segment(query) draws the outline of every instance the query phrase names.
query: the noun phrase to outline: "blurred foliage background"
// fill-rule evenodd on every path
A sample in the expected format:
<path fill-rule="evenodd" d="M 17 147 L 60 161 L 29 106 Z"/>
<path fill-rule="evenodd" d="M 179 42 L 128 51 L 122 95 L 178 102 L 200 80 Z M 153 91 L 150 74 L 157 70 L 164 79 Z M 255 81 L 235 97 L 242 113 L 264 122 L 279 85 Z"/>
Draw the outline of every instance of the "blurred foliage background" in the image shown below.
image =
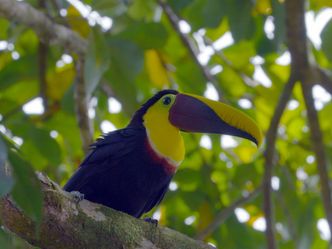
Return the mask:
<path fill-rule="evenodd" d="M 289 76 L 291 60 L 286 41 L 285 2 L 276 0 L 169 0 L 165 2 L 150 0 L 85 0 L 81 2 L 73 0 L 28 0 L 24 1 L 45 14 L 55 22 L 75 31 L 89 42 L 83 62 L 70 49 L 51 44 L 26 26 L 0 16 L 0 197 L 11 192 L 16 202 L 36 221 L 40 221 L 42 195 L 32 171 L 42 171 L 62 186 L 84 158 L 87 138 L 82 130 L 87 129 L 96 140 L 102 133 L 126 126 L 134 111 L 159 89 L 172 88 L 224 101 L 244 111 L 254 118 L 265 133 L 268 129 L 282 90 Z M 263 195 L 258 191 L 263 179 L 265 143 L 258 151 L 252 143 L 224 136 L 183 134 L 187 151 L 185 160 L 178 171 L 163 202 L 148 215 L 160 219 L 160 224 L 174 229 L 193 237 L 199 237 L 221 248 L 266 248 L 264 231 L 266 227 L 263 210 Z M 279 248 L 327 248 L 330 236 L 321 197 L 320 183 L 306 119 L 305 105 L 300 85 L 296 85 L 280 122 L 276 147 L 275 167 L 272 182 L 276 237 Z M 330 0 L 311 0 L 305 2 L 309 54 L 313 61 L 327 72 L 332 69 L 332 5 Z M 318 112 L 328 158 L 331 161 L 332 149 L 331 114 L 332 110 L 331 95 L 317 84 L 312 90 Z M 0 248 L 25 248 L 29 246 L 2 227 L 0 231 Z M 76 87 L 83 78 L 87 109 L 84 115 L 78 106 L 80 95 L 75 95 Z M 79 125 L 77 120 L 86 115 L 93 129 Z M 223 219 L 219 217 L 232 206 L 234 207 Z M 215 222 L 216 226 L 208 231 L 204 230 Z M 253 191 L 258 194 L 245 199 Z M 7 170 L 14 172 L 11 177 Z M 332 172 L 329 164 L 328 173 Z"/>

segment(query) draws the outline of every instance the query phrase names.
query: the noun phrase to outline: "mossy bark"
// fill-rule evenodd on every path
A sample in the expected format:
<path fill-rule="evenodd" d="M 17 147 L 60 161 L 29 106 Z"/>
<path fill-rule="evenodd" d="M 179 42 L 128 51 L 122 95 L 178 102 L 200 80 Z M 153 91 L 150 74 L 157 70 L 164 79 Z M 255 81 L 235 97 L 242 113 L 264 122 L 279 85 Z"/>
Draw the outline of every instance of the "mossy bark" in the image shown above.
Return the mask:
<path fill-rule="evenodd" d="M 13 202 L 9 196 L 0 200 L 0 218 L 5 226 L 10 230 L 33 245 L 47 249 L 82 249 L 89 248 L 108 249 L 112 248 L 127 249 L 167 249 L 171 248 L 188 249 L 211 249 L 212 247 L 200 241 L 195 240 L 173 230 L 156 226 L 139 219 L 134 218 L 124 213 L 84 200 L 77 203 L 70 194 L 61 190 L 60 187 L 47 178 L 42 175 L 39 175 L 44 195 L 43 219 L 39 229 L 40 233 L 36 235 L 36 225 L 27 217 L 23 213 Z"/>

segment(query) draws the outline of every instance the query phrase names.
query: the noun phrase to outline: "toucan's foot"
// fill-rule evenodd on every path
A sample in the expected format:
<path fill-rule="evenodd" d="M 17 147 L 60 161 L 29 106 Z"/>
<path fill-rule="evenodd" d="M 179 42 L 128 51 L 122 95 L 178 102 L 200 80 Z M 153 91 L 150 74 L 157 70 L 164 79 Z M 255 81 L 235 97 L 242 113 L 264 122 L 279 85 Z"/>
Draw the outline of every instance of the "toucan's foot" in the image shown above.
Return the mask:
<path fill-rule="evenodd" d="M 144 222 L 145 221 L 154 225 L 157 227 L 158 225 L 158 221 L 159 220 L 155 219 L 148 217 L 149 218 L 144 218 Z"/>
<path fill-rule="evenodd" d="M 78 203 L 84 199 L 84 194 L 83 194 L 78 191 L 71 191 L 70 193 L 75 203 Z"/>

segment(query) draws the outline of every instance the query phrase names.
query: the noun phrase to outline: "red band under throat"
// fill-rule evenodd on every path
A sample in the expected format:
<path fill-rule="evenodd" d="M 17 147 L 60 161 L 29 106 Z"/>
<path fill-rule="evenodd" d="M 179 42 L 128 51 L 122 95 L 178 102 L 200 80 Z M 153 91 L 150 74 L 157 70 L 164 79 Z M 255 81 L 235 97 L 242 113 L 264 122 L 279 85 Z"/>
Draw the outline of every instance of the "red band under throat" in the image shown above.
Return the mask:
<path fill-rule="evenodd" d="M 177 168 L 177 166 L 173 164 L 168 160 L 157 153 L 153 148 L 148 140 L 149 139 L 146 139 L 145 144 L 145 146 L 149 155 L 151 156 L 151 158 L 154 162 L 155 163 L 162 166 L 166 172 L 166 173 L 170 174 L 174 174 Z"/>

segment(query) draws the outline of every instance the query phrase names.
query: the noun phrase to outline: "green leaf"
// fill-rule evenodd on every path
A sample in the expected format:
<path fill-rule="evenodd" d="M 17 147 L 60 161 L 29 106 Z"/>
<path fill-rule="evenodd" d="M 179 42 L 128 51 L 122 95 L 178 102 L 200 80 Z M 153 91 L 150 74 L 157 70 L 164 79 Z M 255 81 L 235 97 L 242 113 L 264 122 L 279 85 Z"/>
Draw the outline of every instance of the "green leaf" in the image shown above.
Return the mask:
<path fill-rule="evenodd" d="M 178 171 L 175 177 L 175 180 L 181 184 L 181 189 L 185 191 L 193 191 L 198 188 L 197 187 L 200 181 L 201 174 L 200 173 L 198 170 L 196 170 L 185 168 L 187 169 L 182 169 Z"/>
<path fill-rule="evenodd" d="M 190 4 L 192 3 L 192 0 L 168 0 L 167 3 L 171 6 L 174 11 L 179 11 L 185 8 Z"/>
<path fill-rule="evenodd" d="M 206 34 L 205 36 L 209 38 L 213 41 L 217 40 L 218 39 L 224 35 L 228 30 L 229 32 L 228 22 L 226 18 L 223 18 L 218 27 L 214 28 L 210 28 L 206 30 Z"/>
<path fill-rule="evenodd" d="M 253 43 L 248 41 L 241 41 L 237 43 L 224 49 L 224 53 L 226 57 L 231 63 L 234 68 L 241 70 L 245 69 L 245 67 L 252 63 L 250 63 L 250 58 L 254 56 L 255 54 L 255 50 L 253 46 Z"/>
<path fill-rule="evenodd" d="M 20 107 L 20 106 L 35 97 L 38 92 L 38 86 L 37 81 L 19 81 L 14 83 L 13 83 L 7 88 L 3 90 L 0 90 L 1 91 L 0 98 L 0 113 L 5 114 Z"/>
<path fill-rule="evenodd" d="M 332 7 L 332 2 L 329 0 L 310 0 L 309 2 L 309 6 L 314 10 L 318 12 L 319 11 L 324 8 Z"/>
<path fill-rule="evenodd" d="M 24 155 L 28 156 L 27 160 L 36 168 L 39 170 L 43 169 L 48 166 L 57 167 L 61 162 L 62 156 L 61 149 L 58 143 L 55 139 L 50 136 L 50 131 L 44 128 L 40 128 L 29 122 L 22 123 L 15 123 L 12 127 L 12 131 L 18 136 L 24 138 L 24 142 L 20 149 Z M 62 124 L 67 124 L 64 120 Z M 25 137 L 27 133 L 30 136 Z M 73 130 L 72 132 L 69 134 L 73 134 Z M 68 126 L 64 126 L 67 128 Z"/>
<path fill-rule="evenodd" d="M 220 85 L 224 91 L 225 91 L 230 95 L 236 98 L 240 98 L 246 91 L 246 87 L 243 82 L 242 78 L 232 69 L 228 67 L 224 67 L 223 71 L 219 74 L 218 73 L 218 78 L 220 82 Z"/>
<path fill-rule="evenodd" d="M 227 1 L 228 17 L 230 29 L 233 37 L 236 42 L 241 40 L 244 39 L 250 39 L 253 35 L 255 31 L 255 23 L 251 13 L 252 13 L 252 2 L 247 0 L 225 0 Z"/>
<path fill-rule="evenodd" d="M 98 84 L 105 71 L 109 68 L 109 56 L 108 47 L 104 37 L 104 34 L 94 28 L 90 35 L 89 43 L 84 66 L 84 82 L 86 87 L 87 95 L 91 96 Z"/>
<path fill-rule="evenodd" d="M 152 0 L 134 0 L 136 1 L 131 1 L 132 4 L 130 6 L 127 12 L 129 16 L 136 20 L 152 20 L 155 14 L 155 11 L 156 1 Z"/>
<path fill-rule="evenodd" d="M 327 23 L 322 31 L 321 35 L 322 43 L 322 50 L 325 54 L 329 61 L 332 62 L 332 19 L 330 19 L 328 23 Z"/>
<path fill-rule="evenodd" d="M 122 32 L 117 35 L 118 38 L 128 40 L 136 43 L 144 49 L 158 48 L 162 48 L 166 43 L 168 38 L 168 34 L 163 24 L 159 23 L 152 22 L 148 23 L 144 22 L 137 22 L 129 26 Z M 153 36 L 150 35 L 153 34 Z M 149 39 L 146 38 L 149 37 Z"/>
<path fill-rule="evenodd" d="M 9 24 L 9 21 L 5 19 L 0 19 L 0 28 L 1 26 L 0 33 L 0 39 L 3 40 L 7 39 L 8 38 L 7 36 L 7 32 Z"/>
<path fill-rule="evenodd" d="M 136 94 L 137 92 L 135 84 L 135 79 L 140 72 L 142 71 L 144 63 L 144 55 L 142 50 L 135 44 L 131 42 L 119 39 L 113 38 L 108 40 L 108 44 L 110 48 L 110 57 L 111 61 L 109 70 L 106 72 L 105 76 L 109 81 L 113 91 L 121 102 L 125 110 L 128 114 L 132 114 L 137 109 Z"/>
<path fill-rule="evenodd" d="M 102 15 L 106 15 L 111 17 L 114 18 L 114 16 L 119 16 L 123 14 L 127 11 L 127 7 L 124 0 L 94 0 L 92 4 L 93 9 L 97 11 Z"/>
<path fill-rule="evenodd" d="M 178 79 L 178 81 L 182 91 L 189 92 L 197 94 L 203 94 L 204 91 L 206 87 L 205 83 L 206 81 L 202 73 L 198 67 L 193 61 L 189 60 L 185 63 L 184 64 L 182 60 L 177 64 L 176 65 L 178 70 L 176 76 Z"/>
<path fill-rule="evenodd" d="M 1 197 L 9 193 L 13 186 L 14 182 L 12 176 L 10 175 L 10 171 L 9 167 L 6 163 L 8 155 L 8 152 L 7 147 L 5 143 L 2 138 L 1 133 L 0 136 L 0 197 Z"/>
<path fill-rule="evenodd" d="M 58 144 L 50 135 L 49 131 L 47 130 L 34 127 L 30 127 L 29 132 L 30 133 L 33 139 L 33 145 L 37 148 L 41 155 L 49 161 L 52 165 L 56 166 L 60 164 L 61 162 L 61 152 L 60 148 Z"/>
<path fill-rule="evenodd" d="M 12 245 L 10 236 L 0 227 L 0 248 L 5 249 L 12 249 L 13 247 L 13 245 Z"/>
<path fill-rule="evenodd" d="M 13 190 L 12 195 L 15 201 L 24 211 L 31 219 L 39 224 L 41 220 L 42 214 L 42 202 L 43 198 L 42 193 L 40 187 L 40 183 L 30 165 L 20 157 L 17 153 L 10 149 L 9 154 L 9 161 L 13 169 L 15 180 L 15 185 Z"/>
<path fill-rule="evenodd" d="M 25 55 L 27 56 L 22 56 L 19 60 L 15 60 L 8 63 L 2 68 L 1 67 L 0 82 L 0 89 L 1 91 L 7 88 L 8 87 L 12 87 L 14 83 L 18 83 L 16 82 L 21 81 L 28 82 L 26 81 L 36 80 L 38 74 L 37 71 L 38 67 L 33 63 L 30 62 L 38 61 L 36 55 Z"/>
<path fill-rule="evenodd" d="M 185 10 L 185 17 L 189 22 L 194 31 L 202 27 L 207 28 L 217 28 L 220 23 L 222 19 L 225 14 L 225 10 L 224 6 L 225 6 L 224 0 L 196 0 Z"/>

